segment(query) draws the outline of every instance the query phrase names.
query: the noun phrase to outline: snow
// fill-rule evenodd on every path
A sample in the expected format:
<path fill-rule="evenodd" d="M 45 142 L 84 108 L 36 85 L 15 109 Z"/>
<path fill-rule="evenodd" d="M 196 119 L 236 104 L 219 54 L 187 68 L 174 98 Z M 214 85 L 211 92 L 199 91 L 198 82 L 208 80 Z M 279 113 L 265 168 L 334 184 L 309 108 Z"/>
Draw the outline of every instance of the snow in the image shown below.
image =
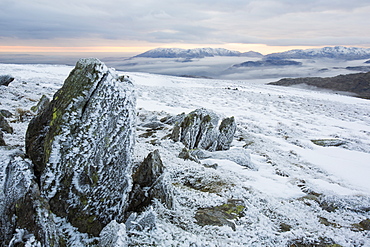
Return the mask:
<path fill-rule="evenodd" d="M 370 217 L 370 212 L 363 209 L 370 207 L 370 101 L 328 92 L 310 91 L 306 89 L 264 85 L 265 80 L 218 80 L 186 78 L 131 72 L 118 72 L 129 76 L 135 84 L 137 97 L 137 109 L 154 118 L 190 112 L 198 108 L 207 108 L 223 116 L 234 116 L 238 127 L 232 147 L 245 147 L 251 154 L 251 161 L 259 170 L 250 170 L 231 161 L 218 159 L 207 160 L 206 163 L 218 163 L 217 169 L 207 168 L 190 160 L 185 161 L 177 157 L 182 148 L 182 144 L 162 139 L 168 129 L 156 132 L 160 145 L 152 145 L 146 138 L 136 138 L 135 160 L 141 160 L 151 151 L 158 148 L 167 172 L 165 180 L 174 185 L 177 203 L 173 209 L 167 209 L 158 201 L 154 202 L 153 209 L 157 217 L 157 228 L 126 236 L 129 244 L 168 246 L 285 246 L 295 239 L 316 240 L 320 238 L 330 239 L 343 246 L 370 246 L 369 231 L 354 231 L 352 225 Z M 51 98 L 73 68 L 69 66 L 0 64 L 0 74 L 9 74 L 17 78 L 7 87 L 0 87 L 0 109 L 7 109 L 16 115 L 8 120 L 15 131 L 14 135 L 4 134 L 5 142 L 10 146 L 23 148 L 27 122 L 17 121 L 16 108 L 30 109 L 43 94 Z M 227 202 L 231 198 L 242 200 L 246 206 L 243 217 L 237 220 L 235 232 L 229 227 L 208 226 L 202 227 L 195 224 L 194 215 L 198 208 L 216 206 Z M 327 212 L 316 202 L 303 198 L 311 192 L 320 195 L 319 201 L 337 204 L 336 212 Z M 343 139 L 347 144 L 337 147 L 323 147 L 315 145 L 311 139 Z M 200 185 L 215 191 L 205 192 L 184 185 L 201 180 Z M 327 226 L 320 223 L 320 217 L 324 218 L 341 227 Z M 290 225 L 292 229 L 286 232 L 279 232 L 281 222 Z M 8 151 L 1 147 L 0 156 L 8 155 Z M 214 189 L 214 182 L 222 186 Z M 75 230 L 71 228 L 69 234 L 73 235 Z"/>

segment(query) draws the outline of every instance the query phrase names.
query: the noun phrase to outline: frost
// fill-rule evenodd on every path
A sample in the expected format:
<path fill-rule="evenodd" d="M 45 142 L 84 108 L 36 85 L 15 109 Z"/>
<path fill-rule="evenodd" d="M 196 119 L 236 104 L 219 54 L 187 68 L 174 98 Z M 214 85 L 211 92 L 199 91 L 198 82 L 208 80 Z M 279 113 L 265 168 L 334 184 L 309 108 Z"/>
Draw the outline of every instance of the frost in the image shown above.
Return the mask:
<path fill-rule="evenodd" d="M 137 139 L 128 138 L 135 141 L 134 162 L 140 162 L 151 152 L 158 149 L 166 169 L 164 183 L 173 187 L 174 207 L 169 208 L 158 200 L 154 200 L 152 206 L 144 211 L 155 215 L 155 227 L 144 227 L 130 232 L 124 225 L 115 222 L 112 232 L 103 227 L 104 235 L 93 237 L 84 234 L 63 219 L 55 217 L 57 225 L 66 237 L 70 246 L 91 246 L 108 236 L 118 245 L 139 246 L 288 246 L 295 243 L 318 244 L 322 240 L 344 246 L 369 246 L 369 231 L 360 231 L 353 225 L 369 218 L 370 198 L 369 170 L 370 146 L 370 101 L 324 92 L 314 92 L 302 89 L 267 86 L 255 81 L 204 80 L 137 73 L 129 73 L 130 80 L 135 81 L 136 92 L 139 96 L 137 109 L 141 108 Z M 163 122 L 163 128 L 144 136 L 139 135 L 149 132 L 139 124 L 155 119 L 159 122 L 163 117 L 174 116 L 183 112 L 187 113 L 202 107 L 207 108 L 221 115 L 235 117 L 237 130 L 230 149 L 245 149 L 250 155 L 250 162 L 259 170 L 251 170 L 225 159 L 209 159 L 211 164 L 218 163 L 216 168 L 210 168 L 189 160 L 184 160 L 177 157 L 185 145 L 169 140 L 167 136 L 174 126 Z M 7 87 L 0 88 L 1 107 L 13 112 L 16 107 L 31 108 L 35 103 L 24 98 L 39 99 L 42 94 L 51 97 L 72 68 L 67 66 L 33 65 L 10 65 L 0 64 L 0 70 L 8 70 L 12 75 L 16 69 L 18 78 Z M 245 206 L 243 213 L 235 221 L 235 231 L 229 226 L 196 225 L 194 217 L 199 208 L 219 207 L 230 199 L 241 200 Z M 23 147 L 24 135 L 27 123 L 10 122 L 15 134 L 3 135 L 8 145 Z M 310 140 L 339 139 L 345 141 L 344 145 L 325 147 L 317 146 Z M 82 149 L 77 148 L 69 157 L 70 160 L 76 152 L 86 151 L 94 144 L 87 140 L 80 142 Z M 8 150 L 2 147 L 0 151 L 0 160 L 6 160 Z M 100 141 L 119 145 L 119 141 L 102 137 Z M 4 168 L 0 174 L 0 182 L 4 184 Z M 138 214 L 132 221 L 136 224 L 140 221 Z M 107 106 L 96 107 L 98 112 Z M 238 88 L 238 90 L 229 90 L 225 88 Z M 21 84 L 22 79 L 29 84 Z M 125 200 L 124 196 L 120 195 L 120 200 Z"/>

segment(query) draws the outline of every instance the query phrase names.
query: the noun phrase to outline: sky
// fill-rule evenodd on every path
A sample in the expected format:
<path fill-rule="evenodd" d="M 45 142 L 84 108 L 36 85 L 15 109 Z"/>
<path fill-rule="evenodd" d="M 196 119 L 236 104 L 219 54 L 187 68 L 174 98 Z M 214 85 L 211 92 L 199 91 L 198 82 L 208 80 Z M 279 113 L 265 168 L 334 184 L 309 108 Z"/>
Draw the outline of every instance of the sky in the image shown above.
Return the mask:
<path fill-rule="evenodd" d="M 243 52 L 253 50 L 264 54 L 296 48 L 309 48 L 341 45 L 345 46 L 370 47 L 370 0 L 204 0 L 163 0 L 159 1 L 149 0 L 33 0 L 0 0 L 0 52 L 126 52 L 139 53 L 157 47 L 195 48 L 200 47 L 220 47 Z"/>

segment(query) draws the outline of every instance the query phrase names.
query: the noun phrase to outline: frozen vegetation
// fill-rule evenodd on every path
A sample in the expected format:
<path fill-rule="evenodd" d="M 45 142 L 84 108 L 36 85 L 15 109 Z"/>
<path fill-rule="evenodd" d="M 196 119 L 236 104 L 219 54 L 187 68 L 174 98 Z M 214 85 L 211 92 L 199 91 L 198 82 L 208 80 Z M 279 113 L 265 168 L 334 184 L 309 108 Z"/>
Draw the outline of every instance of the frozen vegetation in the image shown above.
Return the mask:
<path fill-rule="evenodd" d="M 38 212 L 38 217 L 44 216 L 45 224 L 40 227 L 49 232 L 61 232 L 65 238 L 57 244 L 71 246 L 89 246 L 93 245 L 110 246 L 370 246 L 370 222 L 370 101 L 328 92 L 321 92 L 267 85 L 258 80 L 218 80 L 185 78 L 130 72 L 117 72 L 130 78 L 134 85 L 136 93 L 136 136 L 132 159 L 134 164 L 141 163 L 144 159 L 158 168 L 152 172 L 160 177 L 147 187 L 142 178 L 135 179 L 139 194 L 146 190 L 154 199 L 140 209 L 123 218 L 117 217 L 105 222 L 100 234 L 89 234 L 78 229 L 64 217 L 45 212 Z M 0 214 L 6 211 L 6 195 L 17 199 L 25 193 L 24 188 L 34 188 L 38 186 L 31 183 L 34 164 L 25 157 L 25 135 L 30 120 L 36 113 L 31 110 L 45 94 L 50 100 L 73 68 L 68 66 L 0 64 L 0 75 L 8 74 L 16 78 L 7 86 L 0 86 L 0 110 L 7 110 L 13 115 L 5 117 L 14 132 L 2 131 L 6 146 L 0 146 Z M 229 150 L 211 152 L 196 150 L 173 138 L 177 124 L 197 109 L 206 109 L 222 119 L 235 119 L 236 129 Z M 37 235 L 18 227 L 11 239 L 11 246 L 24 242 L 30 246 L 40 246 Z M 18 186 L 8 184 L 10 174 L 17 174 Z M 56 228 L 52 229 L 47 222 L 52 217 Z M 93 119 L 85 119 L 84 124 L 89 125 Z M 81 145 L 101 145 L 97 143 L 87 144 L 81 141 Z M 9 188 L 16 188 L 5 195 Z M 74 158 L 69 154 L 68 159 Z"/>

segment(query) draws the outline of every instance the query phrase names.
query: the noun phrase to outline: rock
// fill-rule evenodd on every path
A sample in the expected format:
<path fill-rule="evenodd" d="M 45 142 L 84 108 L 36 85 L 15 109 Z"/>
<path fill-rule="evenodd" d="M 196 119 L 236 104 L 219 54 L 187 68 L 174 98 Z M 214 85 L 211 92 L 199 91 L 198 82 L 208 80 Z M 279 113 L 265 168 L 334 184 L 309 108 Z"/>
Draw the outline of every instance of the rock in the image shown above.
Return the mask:
<path fill-rule="evenodd" d="M 334 241 L 332 239 L 328 238 L 320 238 L 316 239 L 310 238 L 311 239 L 306 239 L 302 238 L 304 239 L 298 239 L 290 240 L 287 245 L 289 247 L 342 247 L 344 246 L 334 243 Z"/>
<path fill-rule="evenodd" d="M 28 127 L 26 135 L 26 151 L 34 165 L 35 175 L 40 187 L 42 197 L 50 204 L 50 211 L 60 217 L 65 218 L 81 232 L 85 232 L 98 237 L 100 232 L 112 219 L 122 223 L 127 203 L 130 188 L 135 126 L 135 98 L 132 83 L 123 77 L 118 77 L 114 69 L 108 69 L 100 60 L 91 58 L 79 60 L 62 87 L 55 95 L 44 111 L 32 119 Z"/>
<path fill-rule="evenodd" d="M 13 81 L 14 81 L 15 78 L 11 77 L 13 76 L 7 75 L 1 75 L 0 78 L 0 86 L 7 86 Z"/>
<path fill-rule="evenodd" d="M 175 116 L 167 116 L 159 120 L 163 123 L 166 124 L 168 124 L 173 125 L 177 123 L 181 123 L 186 116 L 186 114 L 184 113 L 180 113 L 182 114 L 179 114 Z"/>
<path fill-rule="evenodd" d="M 48 215 L 47 209 L 40 198 L 40 192 L 37 184 L 35 183 L 32 169 L 32 165 L 29 161 L 22 158 L 23 154 L 19 151 L 11 149 L 10 153 L 0 158 L 0 235 L 0 243 L 6 244 L 11 242 L 18 243 L 29 241 L 32 237 L 40 241 L 43 246 L 51 246 L 58 238 L 57 229 L 51 224 L 52 220 Z M 13 237 L 14 230 L 16 232 Z"/>
<path fill-rule="evenodd" d="M 346 142 L 340 139 L 314 139 L 316 140 L 312 140 L 310 141 L 317 145 L 325 147 L 336 146 L 340 146 L 346 144 Z"/>
<path fill-rule="evenodd" d="M 37 114 L 39 114 L 45 110 L 50 102 L 50 100 L 47 96 L 43 95 L 42 96 L 39 101 L 37 105 L 32 107 L 31 106 L 31 110 Z"/>
<path fill-rule="evenodd" d="M 208 152 L 210 151 L 202 150 L 198 149 L 190 151 L 190 155 L 200 160 L 207 159 L 214 159 L 227 160 L 232 161 L 239 165 L 246 167 L 252 170 L 258 170 L 258 167 L 254 165 L 251 161 L 250 154 L 246 149 L 242 148 L 233 148 L 228 150 L 222 151 Z"/>
<path fill-rule="evenodd" d="M 227 150 L 230 146 L 236 127 L 235 122 L 233 117 L 222 121 L 219 128 L 219 117 L 215 112 L 202 108 L 189 113 L 181 122 L 174 127 L 171 137 L 172 140 L 176 141 L 180 141 L 189 149 L 195 149 L 197 148 L 211 151 L 220 150 Z"/>
<path fill-rule="evenodd" d="M 13 129 L 9 124 L 2 114 L 0 114 L 0 130 L 1 130 L 8 133 L 12 134 L 13 133 Z"/>
<path fill-rule="evenodd" d="M 6 146 L 6 144 L 3 138 L 4 138 L 3 133 L 0 129 L 0 146 Z"/>
<path fill-rule="evenodd" d="M 178 157 L 183 159 L 186 160 L 191 160 L 195 162 L 200 163 L 197 157 L 191 153 L 193 152 L 185 148 L 184 147 L 180 153 L 179 153 Z"/>
<path fill-rule="evenodd" d="M 162 175 L 165 169 L 159 154 L 159 150 L 155 150 L 148 155 L 143 162 L 136 167 L 133 172 L 133 187 L 132 191 L 130 195 L 130 204 L 127 211 L 141 212 L 146 207 L 150 204 L 153 198 L 157 198 L 170 208 L 172 207 L 172 191 L 166 186 L 163 183 Z"/>
<path fill-rule="evenodd" d="M 156 226 L 156 216 L 155 212 L 151 209 L 148 210 L 139 215 L 135 212 L 130 215 L 126 221 L 125 225 L 128 232 L 135 231 L 141 231 L 145 229 L 147 230 L 151 230 L 155 228 Z"/>
<path fill-rule="evenodd" d="M 13 115 L 10 111 L 3 109 L 1 109 L 0 111 L 0 115 L 1 113 L 5 118 L 9 118 L 13 116 Z"/>
<path fill-rule="evenodd" d="M 164 128 L 165 125 L 161 122 L 157 121 L 152 121 L 154 122 L 150 122 L 142 124 L 141 126 L 147 128 L 155 130 L 158 130 Z"/>
<path fill-rule="evenodd" d="M 366 219 L 366 220 L 361 221 L 359 224 L 360 227 L 364 230 L 370 231 L 370 219 Z"/>
<path fill-rule="evenodd" d="M 237 219 L 237 218 L 242 216 L 242 213 L 245 208 L 242 201 L 238 200 L 228 200 L 227 203 L 216 207 L 206 208 L 202 208 L 197 211 L 195 217 L 197 225 L 203 226 L 210 225 L 221 226 L 225 225 L 230 227 L 234 230 L 236 230 L 235 224 L 233 220 Z"/>
<path fill-rule="evenodd" d="M 124 247 L 128 246 L 127 239 L 126 228 L 124 224 L 119 224 L 114 220 L 104 227 L 100 234 L 100 237 L 99 246 L 104 247 L 115 247 L 117 246 Z"/>
<path fill-rule="evenodd" d="M 226 150 L 230 149 L 230 146 L 233 139 L 234 135 L 236 131 L 236 125 L 234 117 L 229 117 L 231 118 L 227 118 L 223 119 L 220 125 L 219 129 L 220 133 L 218 137 L 218 141 L 216 150 Z"/>

